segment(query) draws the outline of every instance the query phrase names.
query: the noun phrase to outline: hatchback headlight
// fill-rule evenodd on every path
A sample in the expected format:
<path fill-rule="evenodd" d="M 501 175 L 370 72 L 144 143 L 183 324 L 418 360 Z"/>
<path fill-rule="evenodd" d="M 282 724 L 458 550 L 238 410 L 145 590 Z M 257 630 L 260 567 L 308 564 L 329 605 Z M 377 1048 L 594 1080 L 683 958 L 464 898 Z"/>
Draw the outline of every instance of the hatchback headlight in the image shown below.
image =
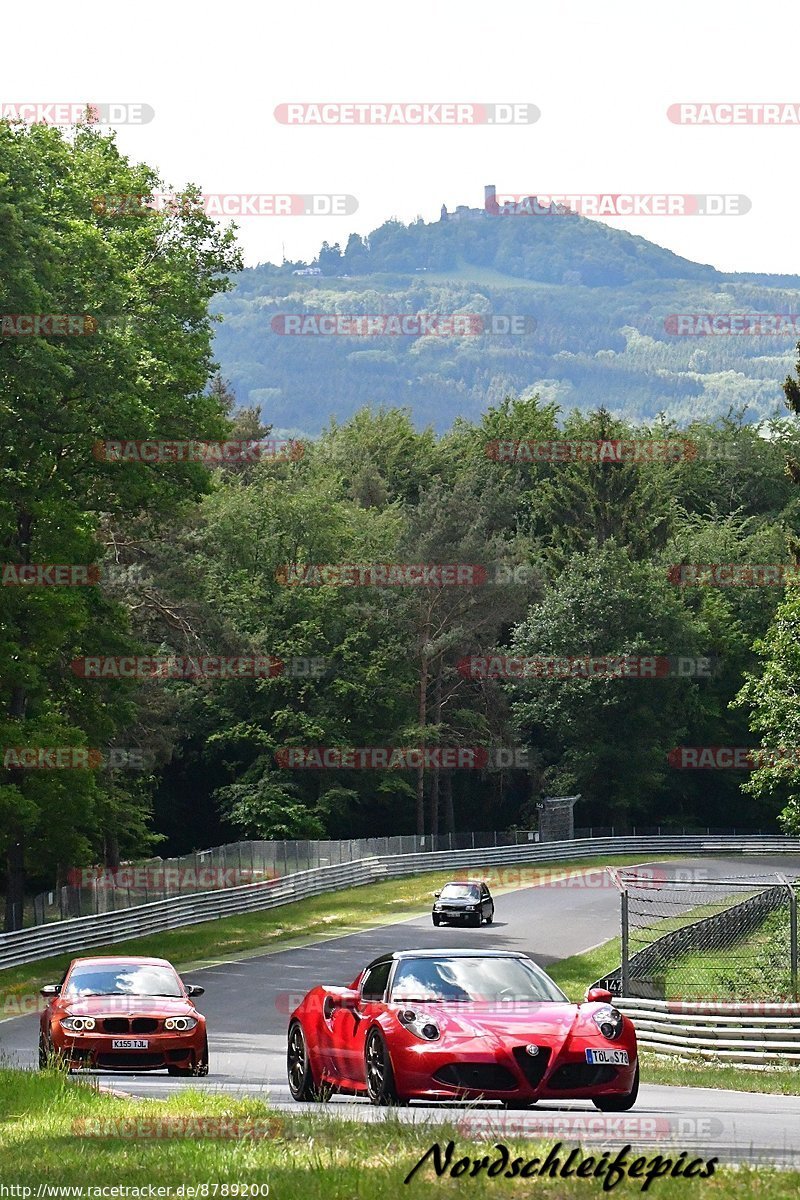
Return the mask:
<path fill-rule="evenodd" d="M 441 1036 L 438 1024 L 428 1016 L 411 1009 L 399 1010 L 398 1018 L 403 1026 L 422 1041 L 437 1041 Z"/>
<path fill-rule="evenodd" d="M 610 1005 L 601 1007 L 592 1013 L 593 1019 L 603 1036 L 610 1040 L 614 1040 L 620 1036 L 623 1026 L 623 1014 L 618 1010 Z"/>
<path fill-rule="evenodd" d="M 169 1017 L 165 1019 L 164 1026 L 165 1030 L 180 1032 L 186 1032 L 193 1029 L 198 1023 L 196 1019 L 191 1017 L 178 1016 L 176 1017 Z"/>
<path fill-rule="evenodd" d="M 61 1024 L 62 1028 L 75 1033 L 92 1031 L 95 1027 L 95 1019 L 91 1017 L 70 1016 L 62 1019 Z"/>
<path fill-rule="evenodd" d="M 469 912 L 473 912 L 477 910 L 477 906 L 473 904 L 471 905 L 467 905 L 465 909 L 465 911 Z"/>

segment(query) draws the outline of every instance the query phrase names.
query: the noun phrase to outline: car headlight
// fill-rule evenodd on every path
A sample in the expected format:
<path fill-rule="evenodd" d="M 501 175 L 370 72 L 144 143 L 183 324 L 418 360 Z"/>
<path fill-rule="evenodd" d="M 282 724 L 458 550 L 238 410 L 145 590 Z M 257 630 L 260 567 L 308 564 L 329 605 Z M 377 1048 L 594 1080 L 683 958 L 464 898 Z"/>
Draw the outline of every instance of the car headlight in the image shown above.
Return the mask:
<path fill-rule="evenodd" d="M 399 1010 L 398 1018 L 403 1026 L 422 1041 L 437 1041 L 441 1036 L 438 1024 L 431 1018 L 412 1009 Z"/>
<path fill-rule="evenodd" d="M 623 1016 L 621 1012 L 608 1004 L 596 1010 L 591 1015 L 603 1036 L 610 1040 L 614 1040 L 620 1036 L 623 1026 Z"/>
<path fill-rule="evenodd" d="M 94 1030 L 95 1026 L 95 1019 L 92 1017 L 84 1017 L 77 1016 L 73 1017 L 66 1017 L 61 1020 L 61 1027 L 71 1032 L 88 1032 Z"/>
<path fill-rule="evenodd" d="M 465 911 L 469 912 L 473 912 L 477 910 L 477 906 L 473 904 L 474 905 L 467 905 Z"/>
<path fill-rule="evenodd" d="M 165 1030 L 182 1032 L 186 1032 L 194 1028 L 198 1023 L 196 1019 L 191 1017 L 178 1016 L 176 1017 L 169 1017 L 165 1019 L 164 1026 Z"/>
<path fill-rule="evenodd" d="M 440 911 L 442 908 L 442 904 L 438 902 L 437 901 L 434 905 L 434 911 Z"/>

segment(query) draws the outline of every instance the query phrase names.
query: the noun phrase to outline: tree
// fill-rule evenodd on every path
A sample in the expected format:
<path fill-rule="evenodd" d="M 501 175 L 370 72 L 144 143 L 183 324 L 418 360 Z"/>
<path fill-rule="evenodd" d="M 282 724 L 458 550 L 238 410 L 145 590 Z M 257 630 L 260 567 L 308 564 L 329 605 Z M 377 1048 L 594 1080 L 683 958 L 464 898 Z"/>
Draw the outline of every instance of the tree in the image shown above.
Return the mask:
<path fill-rule="evenodd" d="M 761 674 L 747 672 L 745 682 L 734 703 L 750 711 L 750 730 L 760 736 L 760 748 L 766 752 L 743 786 L 743 790 L 771 811 L 783 804 L 779 819 L 785 833 L 800 834 L 800 589 L 794 584 L 788 589 L 765 636 L 756 642 L 755 650 L 763 661 Z"/>
<path fill-rule="evenodd" d="M 225 272 L 240 266 L 231 231 L 219 231 L 198 206 L 196 188 L 166 212 L 117 213 L 97 197 L 149 194 L 161 184 L 150 167 L 133 165 L 119 153 L 114 140 L 81 125 L 69 139 L 53 128 L 0 120 L 0 311 L 5 314 L 71 314 L 72 336 L 17 336 L 0 338 L 0 483 L 0 540 L 5 561 L 21 567 L 44 562 L 93 563 L 103 554 L 97 531 L 102 520 L 118 528 L 145 511 L 152 521 L 206 486 L 207 471 L 198 463 L 153 464 L 108 462 L 92 454 L 92 444 L 106 440 L 221 436 L 226 426 L 217 401 L 204 392 L 212 366 L 209 300 L 226 286 Z M 78 683 L 69 665 L 71 657 L 128 649 L 124 610 L 91 587 L 2 589 L 0 616 L 7 665 L 0 686 L 5 746 L 89 746 L 96 737 L 111 739 L 124 718 L 129 687 L 123 684 Z M 2 847 L 7 857 L 6 929 L 21 922 L 27 846 L 42 846 L 61 863 L 85 851 L 103 813 L 113 813 L 112 791 L 91 773 L 4 769 Z"/>
<path fill-rule="evenodd" d="M 549 791 L 579 792 L 588 802 L 588 815 L 601 819 L 662 815 L 654 798 L 664 789 L 668 751 L 678 742 L 698 701 L 696 684 L 679 678 L 620 678 L 609 675 L 569 678 L 544 676 L 522 679 L 513 686 L 512 708 L 517 725 L 533 751 L 540 756 Z M 512 653 L 521 657 L 566 659 L 695 655 L 702 649 L 707 630 L 688 612 L 663 571 L 638 561 L 611 539 L 591 551 L 572 555 L 541 601 L 534 604 L 511 638 Z"/>

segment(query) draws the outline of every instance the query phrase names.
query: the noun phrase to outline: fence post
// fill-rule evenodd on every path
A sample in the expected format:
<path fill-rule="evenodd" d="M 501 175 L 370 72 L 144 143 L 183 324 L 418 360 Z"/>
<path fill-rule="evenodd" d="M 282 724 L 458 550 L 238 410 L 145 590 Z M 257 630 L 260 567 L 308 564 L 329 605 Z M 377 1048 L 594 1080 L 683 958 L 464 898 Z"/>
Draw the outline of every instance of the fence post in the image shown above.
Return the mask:
<path fill-rule="evenodd" d="M 617 868 L 607 867 L 606 869 L 619 891 L 620 895 L 621 954 L 621 963 L 620 994 L 623 998 L 628 995 L 630 983 L 629 974 L 629 930 L 628 907 L 628 889 L 623 883 Z"/>
<path fill-rule="evenodd" d="M 621 895 L 621 995 L 626 997 L 629 993 L 630 982 L 629 975 L 629 926 L 628 903 L 628 889 L 623 887 Z"/>
<path fill-rule="evenodd" d="M 781 884 L 787 888 L 789 897 L 790 935 L 790 966 L 792 999 L 797 1002 L 798 996 L 798 935 L 797 912 L 797 900 L 793 885 L 782 873 L 776 873 Z"/>

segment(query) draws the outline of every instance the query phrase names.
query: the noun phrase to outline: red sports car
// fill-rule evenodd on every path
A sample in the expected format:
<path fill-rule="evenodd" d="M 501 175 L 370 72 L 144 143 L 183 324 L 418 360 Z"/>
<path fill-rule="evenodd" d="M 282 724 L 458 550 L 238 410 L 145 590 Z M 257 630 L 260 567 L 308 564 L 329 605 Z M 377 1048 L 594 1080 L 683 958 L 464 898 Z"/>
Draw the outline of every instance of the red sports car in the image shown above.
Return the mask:
<path fill-rule="evenodd" d="M 41 1015 L 39 1042 L 39 1065 L 44 1068 L 54 1058 L 71 1068 L 84 1067 L 133 1071 L 167 1068 L 170 1075 L 208 1075 L 209 1064 L 206 1020 L 189 999 L 205 992 L 203 987 L 185 984 L 169 962 L 159 958 L 106 956 L 73 959 L 61 983 L 44 986 L 40 993 L 50 1000 Z"/>
<path fill-rule="evenodd" d="M 367 1095 L 373 1104 L 403 1104 L 410 1100 L 497 1100 L 509 1107 L 525 1107 L 539 1100 L 587 1099 L 604 1112 L 631 1109 L 637 1098 L 639 1082 L 636 1035 L 631 1021 L 612 1006 L 610 992 L 592 989 L 583 1004 L 571 1003 L 544 971 L 526 956 L 516 952 L 442 949 L 386 953 L 368 965 L 349 988 L 318 986 L 311 990 L 290 1017 L 287 1062 L 290 1091 L 295 1100 L 313 1100 L 333 1090 Z"/>

